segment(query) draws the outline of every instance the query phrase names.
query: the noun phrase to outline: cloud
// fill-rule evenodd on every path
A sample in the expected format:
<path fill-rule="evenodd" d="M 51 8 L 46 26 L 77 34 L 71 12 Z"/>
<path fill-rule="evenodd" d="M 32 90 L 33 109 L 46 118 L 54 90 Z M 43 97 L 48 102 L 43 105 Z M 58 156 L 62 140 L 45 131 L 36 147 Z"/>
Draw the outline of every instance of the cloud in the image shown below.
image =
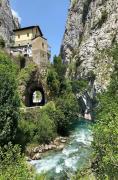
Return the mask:
<path fill-rule="evenodd" d="M 14 17 L 18 18 L 18 19 L 21 24 L 21 16 L 20 18 L 19 13 L 12 9 L 12 13 Z"/>

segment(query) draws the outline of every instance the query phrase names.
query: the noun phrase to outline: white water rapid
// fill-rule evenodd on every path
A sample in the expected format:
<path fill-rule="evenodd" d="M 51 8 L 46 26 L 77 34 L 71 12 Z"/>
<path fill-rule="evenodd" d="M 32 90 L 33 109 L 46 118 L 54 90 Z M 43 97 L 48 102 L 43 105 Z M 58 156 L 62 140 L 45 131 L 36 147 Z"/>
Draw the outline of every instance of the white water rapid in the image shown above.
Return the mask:
<path fill-rule="evenodd" d="M 56 152 L 52 152 L 48 154 L 40 160 L 32 161 L 31 160 L 31 164 L 36 168 L 37 173 L 46 173 L 47 175 L 47 179 L 45 180 L 61 180 L 65 179 L 65 174 L 72 174 L 78 170 L 79 168 L 79 170 L 85 165 L 89 162 L 90 155 L 91 151 L 91 147 L 90 147 L 92 139 L 91 123 L 87 122 L 79 122 L 73 129 L 72 131 L 68 142 L 63 150 L 64 151 Z"/>

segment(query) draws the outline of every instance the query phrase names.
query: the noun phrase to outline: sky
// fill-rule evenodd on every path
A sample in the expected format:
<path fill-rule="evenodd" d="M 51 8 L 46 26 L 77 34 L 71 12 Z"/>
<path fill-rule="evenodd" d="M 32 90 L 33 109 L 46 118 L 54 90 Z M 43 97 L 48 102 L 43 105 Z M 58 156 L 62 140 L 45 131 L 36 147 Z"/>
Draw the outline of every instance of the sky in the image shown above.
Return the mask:
<path fill-rule="evenodd" d="M 48 42 L 48 43 L 51 47 L 51 51 L 52 57 L 59 54 L 61 44 L 63 37 L 63 36 L 65 29 L 67 14 L 70 0 L 10 0 L 11 6 L 13 10 L 13 12 L 17 17 L 18 15 L 21 22 L 21 26 L 23 27 L 28 26 L 39 25 L 43 33 L 45 38 L 47 38 Z"/>

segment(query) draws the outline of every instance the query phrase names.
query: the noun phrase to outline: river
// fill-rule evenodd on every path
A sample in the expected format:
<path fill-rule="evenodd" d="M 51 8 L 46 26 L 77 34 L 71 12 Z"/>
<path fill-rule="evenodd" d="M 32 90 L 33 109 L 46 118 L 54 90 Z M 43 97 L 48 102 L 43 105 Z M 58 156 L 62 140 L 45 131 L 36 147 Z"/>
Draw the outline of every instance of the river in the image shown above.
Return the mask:
<path fill-rule="evenodd" d="M 91 129 L 92 123 L 86 121 L 83 121 L 79 122 L 73 127 L 67 143 L 65 147 L 62 151 L 58 152 L 52 152 L 47 154 L 43 159 L 34 161 L 31 161 L 31 163 L 36 169 L 37 173 L 41 174 L 42 173 L 46 173 L 46 180 L 61 180 L 70 179 L 66 177 L 69 176 L 71 176 L 73 174 L 78 170 L 79 170 L 89 163 L 90 156 L 92 151 L 91 147 L 92 137 L 92 131 Z"/>

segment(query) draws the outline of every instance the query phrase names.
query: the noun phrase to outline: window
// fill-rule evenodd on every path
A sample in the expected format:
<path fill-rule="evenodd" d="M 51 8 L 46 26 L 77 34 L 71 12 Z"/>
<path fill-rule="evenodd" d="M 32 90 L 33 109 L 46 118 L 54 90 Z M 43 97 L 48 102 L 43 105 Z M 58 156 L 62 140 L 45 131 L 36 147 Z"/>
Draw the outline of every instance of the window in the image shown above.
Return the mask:
<path fill-rule="evenodd" d="M 18 39 L 20 39 L 20 35 L 18 35 Z"/>
<path fill-rule="evenodd" d="M 29 33 L 27 33 L 27 37 L 29 37 Z"/>
<path fill-rule="evenodd" d="M 44 43 L 42 43 L 42 47 L 44 48 Z"/>
<path fill-rule="evenodd" d="M 20 57 L 20 69 L 21 69 L 25 68 L 26 64 L 26 61 L 24 57 Z"/>

